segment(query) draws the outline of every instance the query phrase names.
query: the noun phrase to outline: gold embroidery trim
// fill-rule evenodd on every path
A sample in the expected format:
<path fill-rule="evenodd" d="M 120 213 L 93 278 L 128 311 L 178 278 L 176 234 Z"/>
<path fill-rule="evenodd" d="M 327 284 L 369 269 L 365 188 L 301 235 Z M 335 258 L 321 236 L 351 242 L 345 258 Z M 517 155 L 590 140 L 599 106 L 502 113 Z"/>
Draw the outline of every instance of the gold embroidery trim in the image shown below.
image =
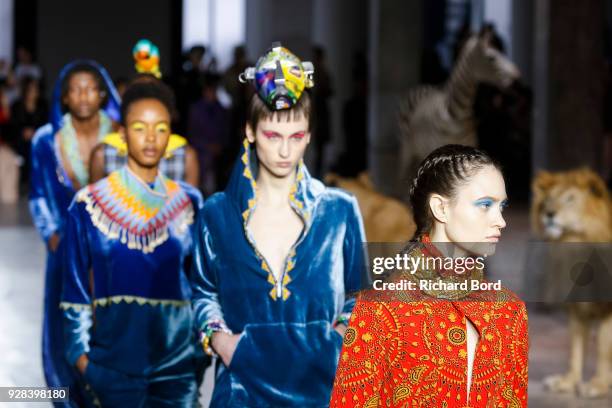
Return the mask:
<path fill-rule="evenodd" d="M 186 300 L 160 299 L 149 298 L 127 295 L 118 295 L 104 298 L 98 298 L 93 301 L 94 306 L 100 306 L 102 307 L 123 302 L 128 304 L 135 303 L 141 306 L 147 304 L 147 305 L 156 306 L 160 305 L 164 306 L 182 307 L 190 305 L 190 301 Z M 60 302 L 60 308 L 64 310 L 73 309 L 79 311 L 91 308 L 91 304 L 84 304 L 65 302 Z"/>
<path fill-rule="evenodd" d="M 59 306 L 60 306 L 60 309 L 64 310 L 73 309 L 77 311 L 81 311 L 92 308 L 90 304 L 85 304 L 66 302 L 61 302 Z"/>
<path fill-rule="evenodd" d="M 241 160 L 245 166 L 244 170 L 242 174 L 249 182 L 254 193 L 254 197 L 248 200 L 248 208 L 242 213 L 244 230 L 247 231 L 247 223 L 256 202 L 257 196 L 257 185 L 250 168 L 249 155 L 250 143 L 246 137 L 242 143 L 245 151 L 241 157 Z M 298 169 L 296 179 L 290 190 L 289 199 L 295 209 L 302 217 L 306 228 L 309 217 L 309 213 L 304 210 L 304 205 L 295 196 L 298 184 L 304 177 L 303 170 L 303 160 L 301 160 Z M 292 293 L 286 287 L 292 280 L 289 275 L 290 271 L 295 268 L 295 249 L 292 249 L 288 257 L 281 286 L 282 292 L 282 300 L 287 300 Z M 276 291 L 276 280 L 271 270 L 262 255 L 256 249 L 253 245 L 256 252 L 261 261 L 261 268 L 268 273 L 267 282 L 271 284 L 272 288 L 269 293 L 270 297 L 276 301 L 278 297 Z"/>

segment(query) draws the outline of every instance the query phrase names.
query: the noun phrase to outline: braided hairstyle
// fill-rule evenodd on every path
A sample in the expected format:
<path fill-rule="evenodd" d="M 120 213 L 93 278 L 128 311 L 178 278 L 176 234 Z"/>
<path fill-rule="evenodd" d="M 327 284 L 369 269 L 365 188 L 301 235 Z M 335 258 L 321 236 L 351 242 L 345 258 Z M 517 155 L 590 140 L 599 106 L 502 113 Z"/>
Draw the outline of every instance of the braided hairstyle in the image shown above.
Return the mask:
<path fill-rule="evenodd" d="M 420 163 L 417 173 L 412 183 L 410 191 L 410 203 L 412 207 L 414 218 L 417 228 L 413 239 L 431 231 L 433 224 L 433 217 L 429 204 L 429 199 L 432 194 L 439 194 L 450 199 L 454 198 L 458 187 L 467 183 L 478 171 L 486 166 L 491 165 L 501 171 L 501 165 L 484 152 L 473 147 L 455 144 L 448 144 L 434 150 Z"/>

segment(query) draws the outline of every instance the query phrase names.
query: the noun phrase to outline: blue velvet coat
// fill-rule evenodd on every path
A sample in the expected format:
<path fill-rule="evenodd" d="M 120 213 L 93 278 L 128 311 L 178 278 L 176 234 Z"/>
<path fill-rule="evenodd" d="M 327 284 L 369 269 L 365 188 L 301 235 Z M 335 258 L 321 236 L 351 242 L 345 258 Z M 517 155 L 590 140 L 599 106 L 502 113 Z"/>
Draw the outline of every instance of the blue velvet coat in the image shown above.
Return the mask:
<path fill-rule="evenodd" d="M 63 250 L 65 221 L 68 207 L 74 195 L 75 190 L 61 162 L 58 147 L 55 143 L 55 135 L 62 125 L 61 85 L 66 75 L 73 66 L 80 63 L 86 63 L 98 70 L 104 79 L 109 92 L 109 101 L 104 110 L 114 120 L 119 120 L 119 99 L 111 79 L 104 69 L 93 61 L 74 61 L 63 68 L 55 85 L 53 96 L 50 122 L 37 130 L 32 142 L 32 168 L 31 172 L 29 206 L 33 221 L 45 244 L 54 233 L 60 236 L 60 244 L 56 252 L 48 251 L 46 265 L 42 355 L 45 378 L 49 387 L 72 386 L 76 384 L 77 378 L 73 368 L 68 365 L 63 355 L 62 317 L 59 307 L 61 288 L 61 262 Z M 77 389 L 71 393 L 71 400 L 79 402 L 79 394 Z M 56 403 L 56 406 L 67 406 L 68 404 Z"/>
<path fill-rule="evenodd" d="M 351 313 L 355 299 L 349 295 L 363 286 L 365 277 L 364 230 L 356 199 L 343 191 L 325 187 L 321 182 L 310 177 L 303 163 L 298 167 L 296 183 L 289 198 L 292 207 L 304 222 L 304 230 L 290 252 L 281 278 L 277 281 L 254 245 L 246 226 L 256 204 L 255 193 L 257 163 L 254 149 L 245 141 L 243 151 L 225 191 L 215 194 L 206 201 L 196 228 L 193 285 L 194 294 L 193 303 L 198 327 L 204 331 L 210 321 L 223 321 L 232 332 L 241 336 L 229 367 L 219 363 L 211 407 L 323 407 L 328 405 L 341 345 L 343 339 L 332 327 L 339 315 Z"/>
<path fill-rule="evenodd" d="M 164 206 L 165 215 L 155 220 L 162 224 L 168 220 L 166 234 L 161 230 L 153 230 L 146 236 L 130 235 L 131 231 L 122 227 L 122 223 L 138 229 L 140 216 L 130 219 L 129 213 L 145 213 L 132 209 L 141 207 L 132 195 L 119 194 L 117 186 L 108 181 L 120 174 L 133 180 L 136 176 L 124 168 L 78 192 L 69 209 L 66 230 L 66 253 L 63 290 L 61 307 L 64 315 L 65 355 L 69 364 L 74 365 L 80 355 L 87 353 L 89 361 L 84 377 L 94 397 L 100 400 L 103 406 L 151 406 L 151 395 L 161 394 L 169 406 L 190 407 L 197 396 L 196 375 L 203 356 L 193 324 L 189 276 L 193 244 L 192 235 L 195 215 L 203 202 L 197 190 L 182 182 L 175 183 L 164 178 L 168 184 L 183 190 L 188 194 L 177 195 Z M 156 183 L 155 193 L 164 191 L 163 187 Z M 109 191 L 120 197 L 120 202 L 110 197 Z M 110 189 L 95 189 L 106 182 Z M 142 231 L 158 222 L 143 225 Z M 145 194 L 154 194 L 145 185 Z M 161 397 L 156 395 L 158 404 Z"/>

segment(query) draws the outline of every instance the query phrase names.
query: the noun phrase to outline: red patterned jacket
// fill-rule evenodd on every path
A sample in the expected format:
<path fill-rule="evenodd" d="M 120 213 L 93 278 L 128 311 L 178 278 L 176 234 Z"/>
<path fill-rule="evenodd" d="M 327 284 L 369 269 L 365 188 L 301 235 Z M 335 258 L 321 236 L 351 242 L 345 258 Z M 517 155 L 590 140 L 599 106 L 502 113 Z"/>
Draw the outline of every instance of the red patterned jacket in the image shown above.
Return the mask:
<path fill-rule="evenodd" d="M 369 291 L 360 296 L 353 311 L 345 336 L 334 383 L 330 407 L 430 407 L 434 408 L 455 407 L 487 408 L 492 407 L 526 407 L 528 376 L 528 330 L 525 304 L 510 291 L 503 289 L 493 297 L 484 292 L 473 292 L 462 300 L 440 300 L 426 295 L 418 301 L 407 301 L 397 294 Z M 479 335 L 473 365 L 471 385 L 468 402 L 467 375 L 466 318 L 472 322 Z"/>

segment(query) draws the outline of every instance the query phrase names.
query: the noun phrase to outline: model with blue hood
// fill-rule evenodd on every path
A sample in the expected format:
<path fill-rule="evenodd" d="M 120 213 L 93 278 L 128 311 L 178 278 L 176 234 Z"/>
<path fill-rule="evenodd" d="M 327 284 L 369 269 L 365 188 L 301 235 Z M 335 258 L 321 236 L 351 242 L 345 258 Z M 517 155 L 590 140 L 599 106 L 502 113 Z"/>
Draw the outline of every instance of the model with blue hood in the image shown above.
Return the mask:
<path fill-rule="evenodd" d="M 246 139 L 226 189 L 210 197 L 205 203 L 196 225 L 193 283 L 193 303 L 197 325 L 202 332 L 202 344 L 208 352 L 219 354 L 211 407 L 324 407 L 328 405 L 342 342 L 342 333 L 355 301 L 352 295 L 366 285 L 366 255 L 363 244 L 366 239 L 356 198 L 341 190 L 327 187 L 310 175 L 302 159 L 304 150 L 310 139 L 310 99 L 303 91 L 309 80 L 307 66 L 285 48 L 276 46 L 258 61 L 256 70 L 248 69 L 243 76 L 255 79 L 259 94 L 252 98 Z M 277 203 L 276 207 L 270 211 L 270 201 Z"/>
<path fill-rule="evenodd" d="M 59 306 L 62 287 L 62 271 L 61 264 L 64 247 L 62 243 L 67 210 L 75 193 L 79 186 L 75 186 L 63 161 L 60 147 L 56 141 L 62 138 L 56 137 L 67 124 L 65 118 L 63 96 L 66 81 L 73 72 L 85 66 L 98 72 L 104 83 L 104 88 L 97 91 L 106 93 L 102 99 L 107 101 L 100 112 L 104 112 L 104 120 L 100 123 L 107 127 L 111 120 L 119 120 L 119 97 L 106 70 L 94 61 L 75 61 L 63 67 L 54 89 L 50 122 L 37 130 L 32 142 L 32 170 L 31 175 L 29 205 L 34 223 L 44 241 L 48 245 L 46 266 L 43 335 L 43 361 L 45 378 L 49 387 L 71 386 L 70 398 L 76 404 L 80 399 L 78 383 L 79 379 L 75 369 L 69 365 L 63 354 L 64 347 L 62 321 L 62 314 Z M 68 404 L 55 403 L 59 406 L 67 406 Z M 74 174 L 79 173 L 75 164 Z M 102 134 L 107 129 L 99 129 Z"/>

